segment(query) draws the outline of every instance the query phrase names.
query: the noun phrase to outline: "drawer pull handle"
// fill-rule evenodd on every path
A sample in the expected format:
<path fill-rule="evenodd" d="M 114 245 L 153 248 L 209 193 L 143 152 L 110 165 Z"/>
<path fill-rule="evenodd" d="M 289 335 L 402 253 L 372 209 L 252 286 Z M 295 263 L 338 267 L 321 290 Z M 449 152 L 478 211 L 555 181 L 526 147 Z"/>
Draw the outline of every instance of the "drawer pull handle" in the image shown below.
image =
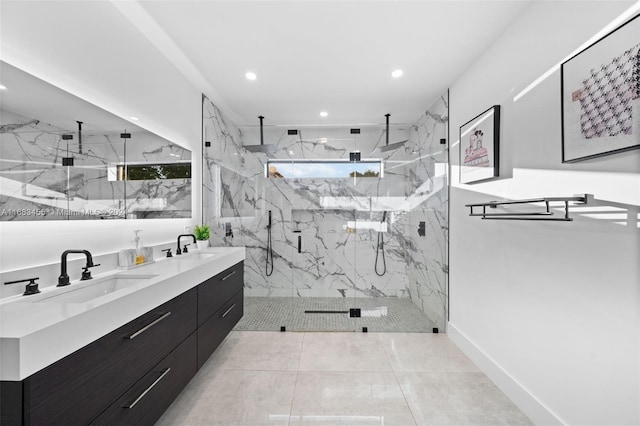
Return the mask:
<path fill-rule="evenodd" d="M 222 315 L 221 318 L 223 318 L 227 316 L 236 306 L 236 304 L 234 304 L 226 310 Z"/>
<path fill-rule="evenodd" d="M 143 392 L 131 403 L 129 405 L 125 405 L 123 408 L 131 409 L 149 392 L 150 392 L 152 388 L 164 378 L 166 374 L 167 374 L 172 370 L 169 368 L 167 368 L 147 389 Z"/>
<path fill-rule="evenodd" d="M 237 270 L 235 270 L 233 271 L 224 277 L 223 276 L 222 281 L 224 281 L 229 278 L 237 272 Z"/>
<path fill-rule="evenodd" d="M 128 337 L 129 340 L 133 339 L 146 331 L 164 319 L 171 315 L 171 312 L 169 311 L 141 329 L 129 336 Z"/>

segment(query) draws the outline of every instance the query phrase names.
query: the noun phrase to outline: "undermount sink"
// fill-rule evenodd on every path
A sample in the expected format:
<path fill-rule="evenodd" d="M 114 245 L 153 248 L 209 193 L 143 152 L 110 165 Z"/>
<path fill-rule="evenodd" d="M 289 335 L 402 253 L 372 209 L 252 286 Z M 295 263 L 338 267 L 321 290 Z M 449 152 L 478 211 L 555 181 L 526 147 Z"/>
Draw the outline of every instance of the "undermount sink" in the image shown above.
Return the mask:
<path fill-rule="evenodd" d="M 189 259 L 198 260 L 202 260 L 211 258 L 217 255 L 215 254 L 217 253 L 205 252 L 192 252 L 194 253 L 190 253 L 179 255 L 175 255 L 174 258 L 176 259 L 185 260 Z"/>
<path fill-rule="evenodd" d="M 117 274 L 103 278 L 97 278 L 94 280 L 72 284 L 61 292 L 57 291 L 50 295 L 45 293 L 32 302 L 41 303 L 82 303 L 127 288 L 141 280 L 145 280 L 156 277 L 158 275 L 146 274 Z"/>

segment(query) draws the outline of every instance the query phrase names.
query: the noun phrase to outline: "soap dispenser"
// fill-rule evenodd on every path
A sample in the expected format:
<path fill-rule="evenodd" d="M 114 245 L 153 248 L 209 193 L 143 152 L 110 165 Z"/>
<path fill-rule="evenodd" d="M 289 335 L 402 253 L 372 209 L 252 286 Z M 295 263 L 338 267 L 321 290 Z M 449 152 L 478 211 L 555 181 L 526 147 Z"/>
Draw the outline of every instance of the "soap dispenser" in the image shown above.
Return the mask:
<path fill-rule="evenodd" d="M 143 231 L 141 230 L 134 230 L 135 254 L 135 265 L 139 265 L 145 262 L 145 258 L 144 253 L 142 247 L 142 240 L 140 235 L 138 234 Z"/>

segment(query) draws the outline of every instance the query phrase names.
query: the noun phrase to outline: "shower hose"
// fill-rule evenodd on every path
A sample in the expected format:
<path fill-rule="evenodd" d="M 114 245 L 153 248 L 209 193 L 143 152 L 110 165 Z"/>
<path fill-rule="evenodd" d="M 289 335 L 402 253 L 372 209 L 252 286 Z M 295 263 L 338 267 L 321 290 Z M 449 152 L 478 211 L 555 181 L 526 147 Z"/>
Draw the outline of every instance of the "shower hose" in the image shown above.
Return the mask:
<path fill-rule="evenodd" d="M 387 269 L 384 248 L 384 233 L 380 230 L 377 234 L 377 242 L 375 264 L 375 271 L 378 276 L 382 276 L 386 274 Z M 379 266 L 378 268 L 380 253 L 382 260 L 382 271 L 379 271 Z M 383 218 L 381 224 L 386 221 L 386 210 L 383 214 Z"/>
<path fill-rule="evenodd" d="M 271 230 L 271 223 L 267 227 L 267 238 L 266 257 L 265 272 L 266 276 L 271 276 L 274 268 L 273 259 L 272 237 Z"/>

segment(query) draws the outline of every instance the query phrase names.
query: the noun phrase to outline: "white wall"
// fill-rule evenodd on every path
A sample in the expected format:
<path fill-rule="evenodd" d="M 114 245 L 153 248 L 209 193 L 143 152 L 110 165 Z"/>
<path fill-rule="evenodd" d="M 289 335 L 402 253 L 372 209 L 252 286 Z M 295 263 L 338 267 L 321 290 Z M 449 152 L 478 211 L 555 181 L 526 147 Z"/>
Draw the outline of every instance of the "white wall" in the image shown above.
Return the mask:
<path fill-rule="evenodd" d="M 515 103 L 513 96 L 561 60 L 634 3 L 629 1 L 533 2 L 492 47 L 450 87 L 451 140 L 457 140 L 459 126 L 494 104 L 502 105 L 501 148 L 501 176 L 507 178 L 468 186 L 458 183 L 457 168 L 453 168 L 451 196 L 450 241 L 450 336 L 514 399 L 537 424 L 615 425 L 640 424 L 640 267 L 640 234 L 638 230 L 638 207 L 640 203 L 640 150 L 572 164 L 561 164 L 560 74 L 558 70 Z M 603 206 L 617 204 L 619 219 L 607 220 L 604 215 L 577 214 L 574 222 L 490 221 L 468 216 L 467 203 L 546 196 L 570 196 L 581 193 L 593 193 Z M 451 151 L 452 164 L 458 164 L 458 145 Z"/>
<path fill-rule="evenodd" d="M 42 222 L 0 223 L 0 270 L 4 271 L 56 261 L 65 248 L 85 248 L 95 253 L 113 252 L 129 245 L 132 229 L 142 229 L 147 244 L 173 240 L 187 226 L 198 222 L 201 214 L 201 120 L 201 94 L 133 25 L 111 2 L 15 1 L 3 1 L 1 7 L 1 58 L 15 66 L 126 119 L 133 115 L 141 118 L 136 124 L 193 151 L 193 174 L 192 219 L 63 222 Z"/>

